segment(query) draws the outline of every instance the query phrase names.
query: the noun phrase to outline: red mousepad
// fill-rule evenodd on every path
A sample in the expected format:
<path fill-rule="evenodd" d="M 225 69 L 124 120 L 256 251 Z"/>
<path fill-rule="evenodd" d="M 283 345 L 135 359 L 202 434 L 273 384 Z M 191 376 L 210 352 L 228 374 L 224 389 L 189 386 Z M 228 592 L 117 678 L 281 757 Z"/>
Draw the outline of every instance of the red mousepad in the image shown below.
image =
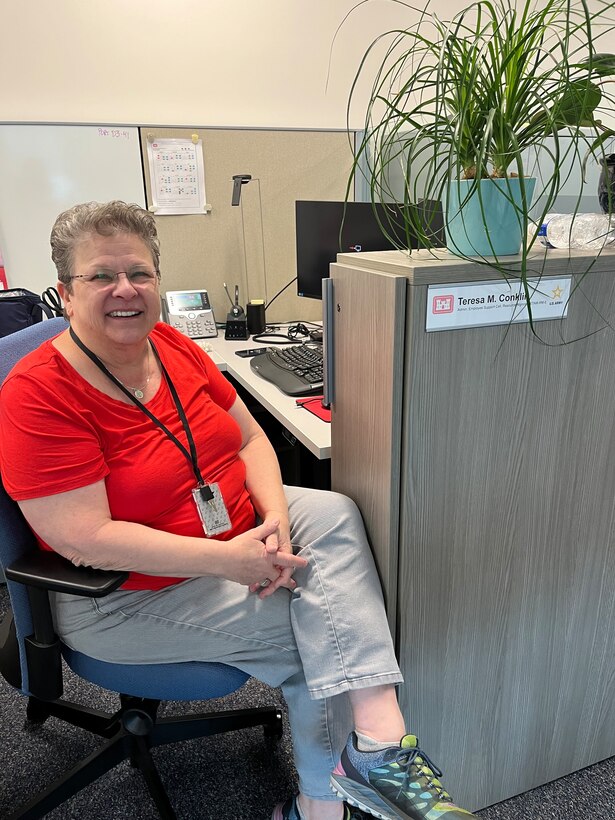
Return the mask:
<path fill-rule="evenodd" d="M 307 410 L 322 420 L 329 423 L 331 422 L 331 409 L 323 407 L 322 402 L 323 395 L 318 396 L 312 396 L 308 398 L 304 398 L 296 399 L 296 404 L 301 407 Z"/>

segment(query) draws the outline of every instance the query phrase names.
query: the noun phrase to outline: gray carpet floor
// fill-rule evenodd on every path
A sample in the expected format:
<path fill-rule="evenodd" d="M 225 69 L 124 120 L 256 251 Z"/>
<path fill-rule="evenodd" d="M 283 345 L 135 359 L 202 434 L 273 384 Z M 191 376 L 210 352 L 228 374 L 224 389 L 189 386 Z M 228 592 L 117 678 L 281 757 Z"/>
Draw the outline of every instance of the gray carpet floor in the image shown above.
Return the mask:
<path fill-rule="evenodd" d="M 296 774 L 293 767 L 291 743 L 286 722 L 283 740 L 273 750 L 264 740 L 262 730 L 256 728 L 160 748 L 153 753 L 178 817 L 184 820 L 269 820 L 273 805 L 296 790 Z M 25 699 L 0 678 L 0 820 L 31 796 L 97 747 L 99 741 L 85 732 L 52 719 L 34 730 L 23 730 Z M 480 820 L 615 820 L 615 762 L 614 758 L 480 812 Z M 48 816 L 52 820 L 153 820 L 157 816 L 140 774 L 124 762 Z M 280 693 L 252 680 L 230 697 L 205 703 L 164 703 L 163 714 L 257 705 L 284 704 Z M 89 685 L 67 671 L 64 698 L 111 711 L 117 709 L 117 697 Z M 0 588 L 0 618 L 7 606 L 6 588 Z"/>

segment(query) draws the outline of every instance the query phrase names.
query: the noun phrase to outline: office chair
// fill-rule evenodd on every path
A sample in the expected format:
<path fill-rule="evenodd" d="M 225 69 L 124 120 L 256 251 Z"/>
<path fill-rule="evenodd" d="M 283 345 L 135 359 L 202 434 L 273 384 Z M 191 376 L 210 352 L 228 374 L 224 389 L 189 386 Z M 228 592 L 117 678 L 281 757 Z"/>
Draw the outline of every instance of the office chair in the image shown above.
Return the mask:
<path fill-rule="evenodd" d="M 11 815 L 10 820 L 40 818 L 127 758 L 143 773 L 150 794 L 163 820 L 174 820 L 176 816 L 149 751 L 151 747 L 253 726 L 264 726 L 265 737 L 277 740 L 282 735 L 282 713 L 275 707 L 262 707 L 158 719 L 157 712 L 161 700 L 204 700 L 233 693 L 250 677 L 246 673 L 221 663 L 201 662 L 131 665 L 104 662 L 67 648 L 54 632 L 48 594 L 49 590 L 99 598 L 118 588 L 127 577 L 127 572 L 105 571 L 75 566 L 56 553 L 42 552 L 16 504 L 0 484 L 0 564 L 5 568 L 11 608 L 0 625 L 0 674 L 27 697 L 27 721 L 36 725 L 53 716 L 107 739 L 99 749 Z M 63 318 L 54 318 L 0 339 L 0 383 L 22 356 L 68 326 Z M 113 715 L 62 700 L 62 658 L 75 673 L 94 684 L 119 694 L 120 707 Z"/>

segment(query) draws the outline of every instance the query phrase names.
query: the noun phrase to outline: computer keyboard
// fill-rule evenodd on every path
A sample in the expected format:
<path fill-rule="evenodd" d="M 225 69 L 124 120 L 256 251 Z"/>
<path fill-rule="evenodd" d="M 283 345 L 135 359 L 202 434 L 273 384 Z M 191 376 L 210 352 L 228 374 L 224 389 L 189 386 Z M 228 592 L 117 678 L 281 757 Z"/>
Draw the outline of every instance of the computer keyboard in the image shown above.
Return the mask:
<path fill-rule="evenodd" d="M 304 396 L 322 393 L 323 389 L 323 352 L 321 346 L 300 345 L 286 348 L 269 348 L 265 354 L 255 357 L 250 360 L 251 369 L 263 378 L 273 383 L 283 392 L 291 396 Z"/>

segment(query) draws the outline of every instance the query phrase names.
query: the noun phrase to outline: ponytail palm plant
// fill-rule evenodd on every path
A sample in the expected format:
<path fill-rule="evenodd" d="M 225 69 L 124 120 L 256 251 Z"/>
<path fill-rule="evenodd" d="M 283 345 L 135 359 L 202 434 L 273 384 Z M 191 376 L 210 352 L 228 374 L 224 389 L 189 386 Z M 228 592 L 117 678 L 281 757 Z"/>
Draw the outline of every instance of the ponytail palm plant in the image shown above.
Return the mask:
<path fill-rule="evenodd" d="M 477 0 L 446 21 L 431 12 L 429 5 L 419 9 L 402 0 L 390 0 L 416 13 L 416 25 L 383 33 L 373 41 L 361 61 L 349 98 L 349 114 L 369 66 L 385 44 L 373 81 L 366 112 L 363 137 L 357 148 L 350 185 L 358 174 L 366 176 L 373 202 L 403 200 L 406 225 L 385 224 L 382 229 L 400 249 L 415 234 L 423 246 L 433 247 L 433 237 L 414 204 L 422 198 L 456 204 L 444 221 L 457 218 L 471 198 L 477 201 L 490 252 L 471 256 L 501 272 L 521 277 L 531 315 L 527 277 L 529 248 L 536 242 L 538 228 L 565 185 L 570 186 L 570 165 L 584 166 L 588 157 L 603 158 L 605 144 L 615 133 L 600 120 L 601 111 L 614 109 L 607 81 L 615 72 L 615 56 L 598 49 L 599 40 L 612 31 L 615 3 L 604 0 L 545 0 L 541 4 L 526 0 Z M 496 181 L 503 197 L 511 203 L 522 242 L 514 262 L 499 257 L 489 223 L 488 193 Z M 536 177 L 535 198 L 540 204 L 532 213 L 530 177 Z"/>

